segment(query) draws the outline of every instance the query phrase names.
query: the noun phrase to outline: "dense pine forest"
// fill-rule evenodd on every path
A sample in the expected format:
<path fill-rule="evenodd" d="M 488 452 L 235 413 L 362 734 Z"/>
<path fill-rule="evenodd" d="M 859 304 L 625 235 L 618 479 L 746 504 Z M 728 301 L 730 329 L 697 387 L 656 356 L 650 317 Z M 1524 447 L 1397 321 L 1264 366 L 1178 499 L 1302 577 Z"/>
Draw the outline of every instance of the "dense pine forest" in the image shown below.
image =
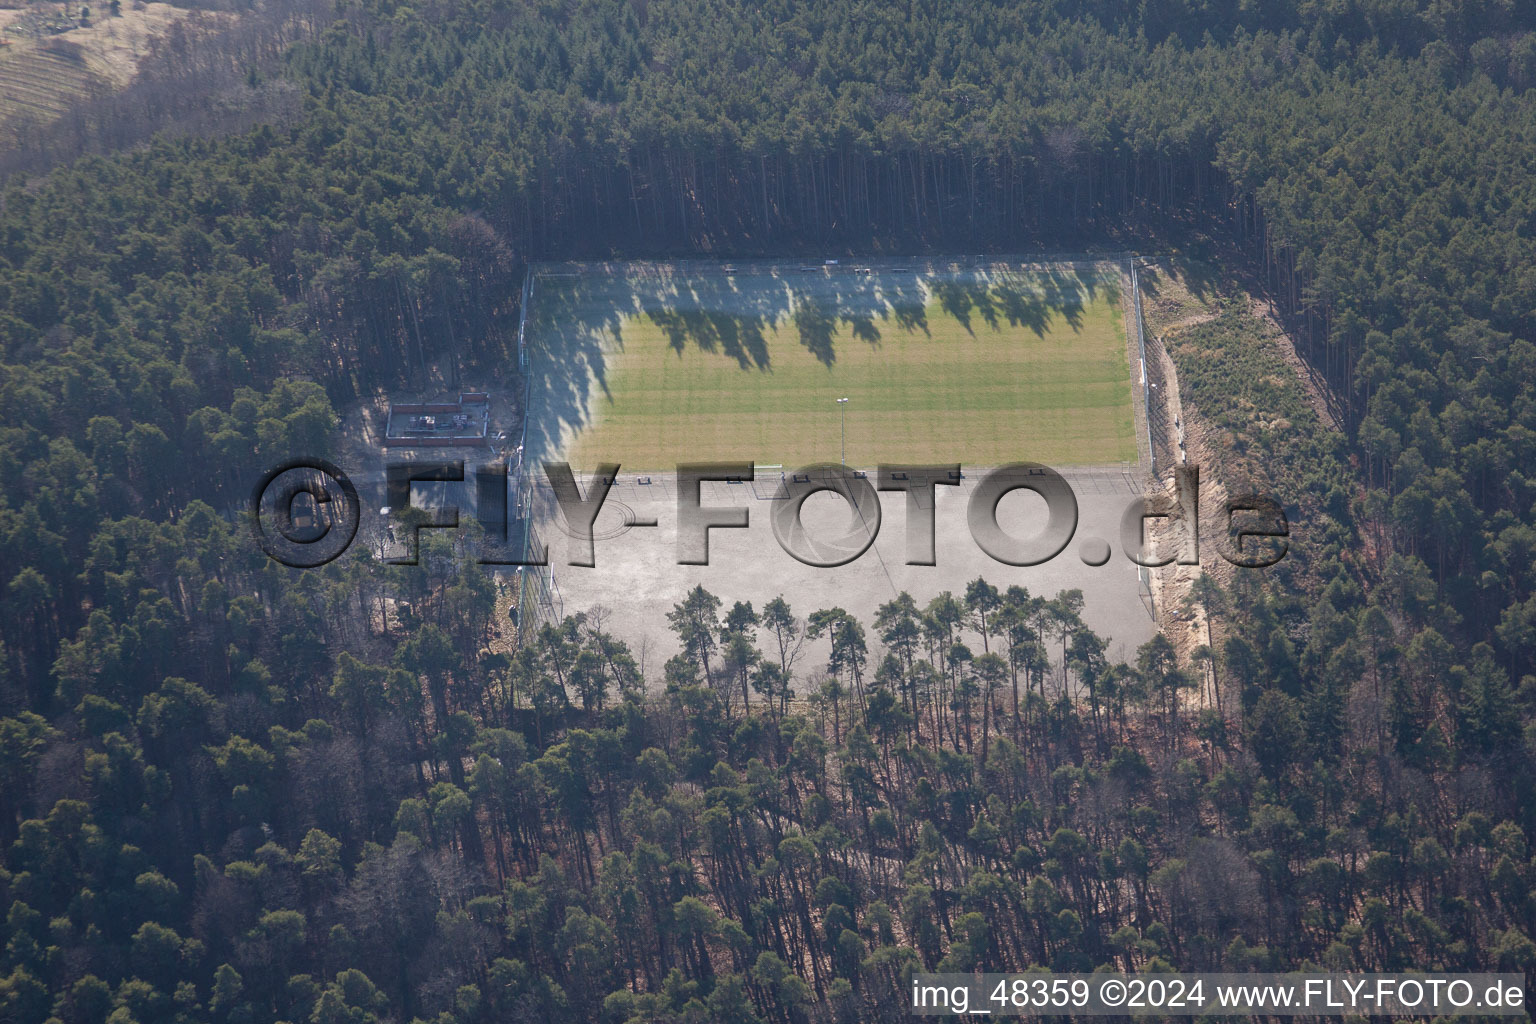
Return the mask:
<path fill-rule="evenodd" d="M 0 1019 L 25 1023 L 895 1020 L 912 969 L 1536 969 L 1536 347 L 1536 9 L 1507 0 L 869 2 L 347 0 L 250 65 L 243 87 L 283 98 L 282 114 L 236 132 L 169 131 L 131 149 L 11 176 L 0 187 L 0 783 Z M 1199 325 L 1173 351 L 1187 395 L 1209 416 L 1229 471 L 1273 489 L 1313 528 L 1278 572 L 1201 579 L 1188 599 L 1212 621 L 1212 641 L 1185 657 L 1159 636 L 1122 664 L 1078 618 L 1080 598 L 976 581 L 962 593 L 904 595 L 864 622 L 834 608 L 750 607 L 700 589 L 668 616 L 685 653 L 646 668 L 592 616 L 567 618 L 510 653 L 488 643 L 502 627 L 495 579 L 447 540 L 408 570 L 351 555 L 319 571 L 278 567 L 252 546 L 240 515 L 252 481 L 277 458 L 329 454 L 342 404 L 442 365 L 485 374 L 508 366 L 527 259 L 602 255 L 1049 250 L 1063 247 L 1201 253 L 1229 264 L 1269 297 L 1335 406 L 1342 433 L 1322 426 L 1235 312 Z"/>

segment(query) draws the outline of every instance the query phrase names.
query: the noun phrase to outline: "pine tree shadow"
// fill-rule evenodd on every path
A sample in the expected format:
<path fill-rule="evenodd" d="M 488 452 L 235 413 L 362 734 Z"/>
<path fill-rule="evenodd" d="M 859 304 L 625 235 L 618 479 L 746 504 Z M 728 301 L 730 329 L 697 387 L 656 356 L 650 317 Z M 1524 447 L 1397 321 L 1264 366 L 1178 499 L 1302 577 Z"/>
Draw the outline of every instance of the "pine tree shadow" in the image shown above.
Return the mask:
<path fill-rule="evenodd" d="M 844 319 L 850 325 L 850 331 L 855 338 L 865 342 L 872 347 L 879 347 L 881 340 L 881 334 L 872 316 L 866 313 L 845 315 Z"/>
<path fill-rule="evenodd" d="M 610 351 L 619 335 L 625 311 L 606 301 L 600 282 L 574 275 L 541 279 L 537 282 L 534 308 L 526 312 L 529 355 L 527 395 L 529 406 L 524 415 L 524 463 L 535 466 L 547 459 L 559 457 L 567 434 L 585 426 L 598 395 L 610 397 L 608 380 Z"/>
<path fill-rule="evenodd" d="M 984 284 L 976 284 L 968 287 L 967 292 L 973 306 L 978 314 L 992 330 L 997 330 L 999 326 L 999 305 L 992 288 Z"/>
<path fill-rule="evenodd" d="M 1097 273 L 1092 271 L 1062 270 L 1053 268 L 1047 271 L 1043 298 L 1055 313 L 1060 314 L 1074 331 L 1081 330 L 1085 302 L 1094 300 L 1099 289 Z"/>
<path fill-rule="evenodd" d="M 1004 279 L 993 285 L 989 292 L 1003 318 L 1013 327 L 1030 329 L 1038 337 L 1043 337 L 1058 316 L 1075 331 L 1081 330 L 1086 302 L 1092 299 L 1098 288 L 1091 273 L 1048 271 L 1043 282 L 1018 282 Z"/>
<path fill-rule="evenodd" d="M 890 314 L 900 328 L 908 332 L 922 331 L 924 335 L 930 335 L 926 315 L 926 308 L 920 304 L 903 304 L 891 306 Z"/>
<path fill-rule="evenodd" d="M 690 344 L 703 352 L 723 354 L 734 359 L 742 369 L 771 370 L 770 359 L 764 330 L 767 322 L 762 315 L 743 315 L 699 310 L 681 311 L 653 310 L 645 315 L 661 329 L 674 352 L 681 356 Z"/>
<path fill-rule="evenodd" d="M 973 288 L 953 280 L 939 280 L 932 283 L 932 289 L 942 309 L 960 323 L 968 333 L 974 334 L 970 321 L 970 314 L 974 303 Z"/>
<path fill-rule="evenodd" d="M 998 305 L 1010 326 L 1027 328 L 1042 338 L 1050 321 L 1050 311 L 1044 299 L 1034 291 L 1004 284 L 996 288 L 998 295 Z"/>
<path fill-rule="evenodd" d="M 836 362 L 834 339 L 837 333 L 837 317 L 832 309 L 819 299 L 800 297 L 791 316 L 801 344 L 820 362 L 829 368 Z"/>

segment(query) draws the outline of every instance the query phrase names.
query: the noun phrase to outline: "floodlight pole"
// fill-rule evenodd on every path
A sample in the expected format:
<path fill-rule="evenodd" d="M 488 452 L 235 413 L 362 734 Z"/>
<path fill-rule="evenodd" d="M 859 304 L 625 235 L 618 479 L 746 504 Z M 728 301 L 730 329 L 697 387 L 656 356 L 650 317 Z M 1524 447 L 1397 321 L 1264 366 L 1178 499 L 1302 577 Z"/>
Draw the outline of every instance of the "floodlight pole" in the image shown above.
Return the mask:
<path fill-rule="evenodd" d="M 841 445 L 841 455 L 840 462 L 846 468 L 846 403 L 850 400 L 846 397 L 841 397 L 836 400 L 839 405 L 840 411 Z"/>

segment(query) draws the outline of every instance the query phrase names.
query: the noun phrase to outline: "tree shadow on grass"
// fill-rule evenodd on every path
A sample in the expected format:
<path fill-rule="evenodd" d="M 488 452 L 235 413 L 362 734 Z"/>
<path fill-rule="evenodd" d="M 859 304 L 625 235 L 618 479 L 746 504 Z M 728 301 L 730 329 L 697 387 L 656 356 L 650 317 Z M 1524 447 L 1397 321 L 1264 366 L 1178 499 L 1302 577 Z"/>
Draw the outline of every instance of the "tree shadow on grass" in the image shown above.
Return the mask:
<path fill-rule="evenodd" d="M 932 296 L 970 332 L 975 317 L 997 329 L 1003 320 L 1043 336 L 1058 316 L 1075 329 L 1081 326 L 1084 306 L 1104 284 L 1092 271 L 1030 269 L 1024 273 L 899 267 L 881 270 L 757 265 L 729 271 L 719 263 L 621 264 L 591 270 L 575 265 L 543 271 L 536 281 L 528 321 L 529 369 L 525 456 L 531 464 L 560 455 L 567 437 L 590 426 L 603 399 L 611 397 L 608 378 L 614 358 L 623 350 L 625 320 L 646 315 L 662 329 L 671 348 L 680 354 L 690 346 L 733 358 L 742 369 L 773 372 L 766 334 L 782 323 L 792 324 L 808 351 L 827 368 L 836 364 L 838 331 L 845 320 L 853 339 L 872 346 L 881 344 L 880 320 L 890 319 L 899 329 L 931 335 L 925 307 Z"/>
<path fill-rule="evenodd" d="M 1035 283 L 1014 281 L 1004 278 L 988 289 L 997 310 L 1011 327 L 1027 328 L 1041 338 L 1051 327 L 1058 316 L 1075 331 L 1082 329 L 1085 304 L 1096 296 L 1099 286 L 1093 272 L 1062 272 L 1052 269 L 1045 274 L 1043 282 Z"/>
<path fill-rule="evenodd" d="M 843 317 L 850 326 L 851 333 L 856 338 L 867 343 L 872 347 L 878 347 L 881 340 L 881 334 L 871 315 L 867 314 L 854 314 Z"/>
<path fill-rule="evenodd" d="M 653 310 L 645 315 L 666 334 L 669 346 L 681 356 L 690 343 L 701 351 L 711 353 L 718 352 L 736 360 L 740 368 L 769 371 L 771 367 L 764 330 L 768 323 L 763 315 L 745 315 L 697 310 L 685 311 Z"/>
<path fill-rule="evenodd" d="M 1022 289 L 1005 284 L 998 287 L 998 305 L 1007 321 L 1012 327 L 1022 327 L 1031 330 L 1038 336 L 1043 336 L 1051 318 L 1051 311 L 1044 299 L 1032 290 Z"/>
<path fill-rule="evenodd" d="M 797 303 L 791 318 L 801 343 L 819 362 L 830 368 L 836 361 L 834 340 L 837 332 L 837 317 L 827 304 L 815 298 L 803 298 Z"/>
<path fill-rule="evenodd" d="M 976 288 L 955 280 L 937 280 L 932 285 L 932 289 L 942 309 L 960 323 L 967 333 L 974 334 L 970 321 L 970 313 L 974 303 L 973 292 Z"/>
<path fill-rule="evenodd" d="M 1024 327 L 1042 338 L 1059 316 L 1074 330 L 1081 330 L 1086 300 L 1092 299 L 1098 287 L 1092 273 L 1050 271 L 1043 274 L 1033 273 L 1027 281 L 1006 274 L 969 280 L 961 278 L 934 281 L 931 288 L 941 308 L 974 336 L 972 317 L 978 317 L 993 330 L 998 330 L 1005 319 L 1010 327 Z"/>
<path fill-rule="evenodd" d="M 890 314 L 900 328 L 908 332 L 921 331 L 925 335 L 930 335 L 926 315 L 926 308 L 919 304 L 904 304 L 891 306 Z"/>
<path fill-rule="evenodd" d="M 796 330 L 801 344 L 820 362 L 829 368 L 837 361 L 836 342 L 840 321 L 847 324 L 853 337 L 873 347 L 879 347 L 882 335 L 870 312 L 851 312 L 840 314 L 825 300 L 797 296 L 796 306 L 790 318 Z"/>

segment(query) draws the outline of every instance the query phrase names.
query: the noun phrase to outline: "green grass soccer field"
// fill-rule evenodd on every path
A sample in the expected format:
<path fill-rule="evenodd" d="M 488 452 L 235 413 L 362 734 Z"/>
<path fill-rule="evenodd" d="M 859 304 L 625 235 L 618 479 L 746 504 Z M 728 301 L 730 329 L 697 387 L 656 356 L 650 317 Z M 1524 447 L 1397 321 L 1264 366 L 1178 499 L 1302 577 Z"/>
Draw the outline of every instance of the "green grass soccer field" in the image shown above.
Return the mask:
<path fill-rule="evenodd" d="M 679 462 L 735 460 L 787 467 L 840 460 L 845 441 L 848 464 L 959 462 L 984 466 L 1027 459 L 1060 466 L 1136 461 L 1131 382 L 1119 273 L 1112 268 L 928 270 L 829 268 L 735 270 L 667 269 L 630 265 L 619 271 L 542 276 L 529 322 L 533 361 L 529 436 L 545 438 L 539 447 L 588 470 L 600 462 L 620 462 L 626 470 L 668 470 Z"/>

